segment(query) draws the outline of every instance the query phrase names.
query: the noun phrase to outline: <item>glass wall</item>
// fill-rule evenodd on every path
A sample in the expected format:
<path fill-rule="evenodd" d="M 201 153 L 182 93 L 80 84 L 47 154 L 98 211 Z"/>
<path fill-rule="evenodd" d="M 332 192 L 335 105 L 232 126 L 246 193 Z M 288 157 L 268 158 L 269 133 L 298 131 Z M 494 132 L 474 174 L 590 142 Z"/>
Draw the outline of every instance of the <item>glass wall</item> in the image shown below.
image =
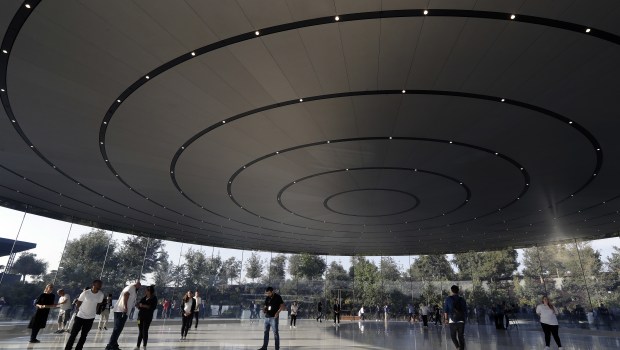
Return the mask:
<path fill-rule="evenodd" d="M 340 304 L 342 323 L 360 319 L 420 322 L 421 305 L 428 306 L 431 325 L 454 284 L 458 285 L 469 306 L 470 323 L 495 327 L 536 325 L 535 308 L 547 294 L 560 312 L 560 322 L 569 327 L 618 329 L 620 312 L 620 238 L 585 242 L 578 242 L 490 252 L 471 252 L 453 255 L 395 256 L 322 256 L 259 251 L 245 251 L 152 239 L 96 229 L 0 208 L 0 218 L 3 223 L 2 238 L 34 243 L 36 247 L 20 244 L 11 247 L 14 253 L 0 257 L 1 278 L 0 287 L 0 322 L 26 322 L 34 312 L 33 301 L 50 282 L 75 298 L 94 279 L 103 279 L 105 293 L 111 293 L 115 300 L 126 284 L 139 278 L 143 284 L 154 284 L 159 302 L 156 318 L 162 321 L 179 318 L 180 298 L 188 291 L 198 291 L 201 298 L 200 316 L 209 320 L 228 319 L 252 320 L 260 317 L 265 286 L 272 286 L 283 296 L 288 308 L 295 300 L 299 305 L 298 319 L 311 319 L 332 323 L 334 304 Z M 55 321 L 54 311 L 49 318 L 50 323 Z"/>

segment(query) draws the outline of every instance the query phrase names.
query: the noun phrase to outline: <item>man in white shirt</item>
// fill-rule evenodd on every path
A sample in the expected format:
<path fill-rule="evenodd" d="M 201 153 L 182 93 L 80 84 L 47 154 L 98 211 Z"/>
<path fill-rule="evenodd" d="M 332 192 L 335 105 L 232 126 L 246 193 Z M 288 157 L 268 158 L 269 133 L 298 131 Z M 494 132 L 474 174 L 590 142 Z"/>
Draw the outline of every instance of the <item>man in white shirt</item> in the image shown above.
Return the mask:
<path fill-rule="evenodd" d="M 74 342 L 78 334 L 81 330 L 81 334 L 75 350 L 82 350 L 84 344 L 87 336 L 93 324 L 96 313 L 97 305 L 104 301 L 104 294 L 100 290 L 102 286 L 102 280 L 94 280 L 92 284 L 92 288 L 82 292 L 78 298 L 77 305 L 76 314 L 71 332 L 64 350 L 71 350 Z"/>
<path fill-rule="evenodd" d="M 196 300 L 195 306 L 196 305 L 194 312 L 195 322 L 196 320 L 195 329 L 197 329 L 200 314 L 201 299 L 199 296 L 199 292 L 196 288 L 194 299 Z M 191 324 L 190 327 L 191 329 Z"/>
<path fill-rule="evenodd" d="M 70 331 L 65 327 L 70 319 L 71 315 L 71 311 L 72 307 L 70 295 L 65 293 L 63 289 L 59 289 L 57 292 L 60 297 L 58 301 L 58 306 L 60 309 L 58 316 L 58 330 L 54 333 L 62 333 L 66 331 Z"/>
<path fill-rule="evenodd" d="M 136 281 L 135 283 L 124 288 L 120 295 L 118 300 L 113 310 L 114 312 L 114 328 L 109 341 L 105 349 L 108 350 L 119 350 L 118 340 L 128 317 L 128 311 L 136 306 L 137 291 L 141 285 L 140 281 Z"/>

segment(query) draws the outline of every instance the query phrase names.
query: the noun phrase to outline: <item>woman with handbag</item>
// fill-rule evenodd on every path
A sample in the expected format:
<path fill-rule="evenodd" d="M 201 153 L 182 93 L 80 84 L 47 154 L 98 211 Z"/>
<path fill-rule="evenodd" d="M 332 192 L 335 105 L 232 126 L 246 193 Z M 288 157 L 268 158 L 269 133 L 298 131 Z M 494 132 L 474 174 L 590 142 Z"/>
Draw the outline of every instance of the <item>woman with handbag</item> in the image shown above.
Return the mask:
<path fill-rule="evenodd" d="M 29 343 L 39 343 L 40 341 L 36 339 L 40 329 L 45 328 L 50 310 L 52 308 L 57 307 L 57 304 L 54 304 L 55 296 L 52 292 L 54 287 L 53 284 L 47 284 L 43 292 L 35 301 L 36 312 L 31 319 L 28 328 L 32 329 L 30 340 Z"/>
<path fill-rule="evenodd" d="M 182 319 L 181 340 L 185 340 L 190 327 L 193 317 L 193 311 L 195 310 L 196 302 L 194 298 L 191 291 L 187 291 L 182 301 L 181 310 Z"/>

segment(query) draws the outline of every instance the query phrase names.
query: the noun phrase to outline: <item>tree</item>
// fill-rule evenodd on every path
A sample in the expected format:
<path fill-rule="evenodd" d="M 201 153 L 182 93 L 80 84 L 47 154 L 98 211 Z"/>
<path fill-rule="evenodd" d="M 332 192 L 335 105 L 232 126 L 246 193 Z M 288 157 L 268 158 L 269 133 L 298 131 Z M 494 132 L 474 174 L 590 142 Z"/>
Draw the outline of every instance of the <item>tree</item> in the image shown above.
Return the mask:
<path fill-rule="evenodd" d="M 326 269 L 326 263 L 322 256 L 305 253 L 292 255 L 289 259 L 289 273 L 293 276 L 300 278 L 306 278 L 311 280 L 321 278 Z"/>
<path fill-rule="evenodd" d="M 202 251 L 190 248 L 185 254 L 185 287 L 194 288 L 200 286 L 204 286 L 208 285 L 210 273 L 208 273 L 208 264 L 207 259 Z"/>
<path fill-rule="evenodd" d="M 101 277 L 106 288 L 112 289 L 124 284 L 124 280 L 118 277 L 117 271 L 118 263 L 115 255 L 116 243 L 104 230 L 94 229 L 87 233 L 76 239 L 71 240 L 67 243 L 57 278 L 57 284 L 63 286 L 65 290 L 78 290 L 91 284 L 92 280 Z"/>
<path fill-rule="evenodd" d="M 27 275 L 34 276 L 39 276 L 45 274 L 45 273 L 49 264 L 42 259 L 37 259 L 35 254 L 28 252 L 24 252 L 17 258 L 11 270 L 21 275 L 22 275 L 24 283 Z"/>
<path fill-rule="evenodd" d="M 154 271 L 159 261 L 167 259 L 167 253 L 164 257 L 163 252 L 164 245 L 163 240 L 131 235 L 121 242 L 118 254 L 119 263 L 117 273 L 126 281 L 132 281 L 138 278 L 143 281 L 145 274 L 150 273 Z"/>
<path fill-rule="evenodd" d="M 398 281 L 401 277 L 400 268 L 392 257 L 382 257 L 380 264 L 380 271 L 382 279 L 389 281 Z"/>
<path fill-rule="evenodd" d="M 511 248 L 507 248 L 502 250 L 482 252 L 468 252 L 454 255 L 452 262 L 458 267 L 459 271 L 458 276 L 462 279 L 475 279 L 486 280 L 490 282 L 495 280 L 511 278 L 512 274 L 516 271 L 519 264 L 517 261 L 518 254 L 516 250 Z"/>
<path fill-rule="evenodd" d="M 222 276 L 225 280 L 229 280 L 228 284 L 232 284 L 234 279 L 238 278 L 240 274 L 241 266 L 241 261 L 237 261 L 235 257 L 229 257 L 224 263 L 222 269 Z"/>
<path fill-rule="evenodd" d="M 351 278 L 347 272 L 341 264 L 333 260 L 330 264 L 329 268 L 327 270 L 326 276 L 326 280 L 333 283 L 333 282 L 340 281 L 350 281 Z"/>
<path fill-rule="evenodd" d="M 168 286 L 173 280 L 173 273 L 175 265 L 171 261 L 165 260 L 161 260 L 163 261 L 158 262 L 153 273 L 153 279 L 156 286 L 163 288 Z"/>
<path fill-rule="evenodd" d="M 449 280 L 454 278 L 454 272 L 445 255 L 424 255 L 416 259 L 409 268 L 409 273 L 415 280 Z"/>
<path fill-rule="evenodd" d="M 255 280 L 263 275 L 263 262 L 259 256 L 258 252 L 252 252 L 252 253 L 246 262 L 246 277 L 250 278 L 254 282 Z"/>
<path fill-rule="evenodd" d="M 279 254 L 274 257 L 271 260 L 269 268 L 269 273 L 268 278 L 269 276 L 270 281 L 285 281 L 285 273 L 286 269 L 285 268 L 287 258 L 284 254 Z"/>
<path fill-rule="evenodd" d="M 354 299 L 365 305 L 378 305 L 383 302 L 384 292 L 381 288 L 379 272 L 377 266 L 362 256 L 351 257 L 351 266 L 349 274 L 354 279 L 355 291 Z"/>

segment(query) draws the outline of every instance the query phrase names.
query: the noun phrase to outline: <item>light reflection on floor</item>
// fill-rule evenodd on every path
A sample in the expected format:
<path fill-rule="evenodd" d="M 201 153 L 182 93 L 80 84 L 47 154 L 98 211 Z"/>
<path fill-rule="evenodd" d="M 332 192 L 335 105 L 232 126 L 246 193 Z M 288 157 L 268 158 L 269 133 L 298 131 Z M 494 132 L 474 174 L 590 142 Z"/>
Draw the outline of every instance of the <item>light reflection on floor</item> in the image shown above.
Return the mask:
<path fill-rule="evenodd" d="M 412 325 L 405 322 L 343 322 L 338 328 L 329 322 L 319 323 L 308 320 L 300 320 L 296 329 L 290 329 L 283 321 L 280 326 L 281 349 L 343 349 L 347 348 L 368 349 L 454 349 L 447 327 L 431 325 L 427 330 L 418 324 Z M 256 349 L 261 346 L 263 334 L 262 323 L 241 322 L 233 320 L 226 322 L 202 321 L 196 331 L 193 327 L 185 341 L 179 341 L 180 333 L 180 321 L 155 321 L 151 327 L 148 349 L 237 349 L 241 350 Z M 485 325 L 467 325 L 466 330 L 467 349 L 544 349 L 542 331 L 534 324 L 520 326 L 520 330 L 500 331 Z M 40 332 L 41 344 L 28 344 L 29 333 L 24 323 L 19 324 L 0 324 L 0 349 L 63 349 L 68 335 L 55 335 L 50 327 Z M 560 335 L 565 349 L 620 349 L 620 334 L 612 332 L 561 328 Z M 111 331 L 111 327 L 107 331 L 91 330 L 84 349 L 103 349 L 109 338 Z M 129 321 L 119 341 L 121 348 L 125 350 L 134 349 L 137 336 L 137 329 L 135 321 Z M 274 348 L 272 339 L 269 349 Z"/>

